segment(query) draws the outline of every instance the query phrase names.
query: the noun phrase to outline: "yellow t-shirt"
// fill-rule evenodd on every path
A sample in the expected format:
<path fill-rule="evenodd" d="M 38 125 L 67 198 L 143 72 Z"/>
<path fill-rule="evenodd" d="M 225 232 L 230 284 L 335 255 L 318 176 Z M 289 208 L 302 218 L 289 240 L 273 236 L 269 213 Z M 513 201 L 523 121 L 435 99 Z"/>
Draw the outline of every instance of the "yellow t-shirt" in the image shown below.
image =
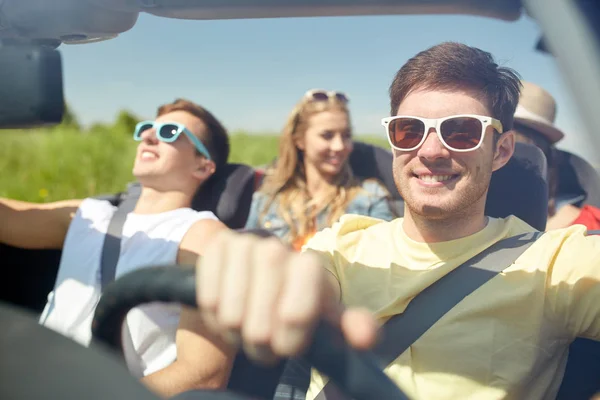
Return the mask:
<path fill-rule="evenodd" d="M 546 233 L 502 273 L 471 294 L 444 316 L 386 369 L 386 373 L 413 399 L 549 399 L 555 397 L 563 377 L 569 343 L 577 336 L 600 340 L 600 236 L 585 236 L 585 226 L 579 225 Z M 333 227 L 317 233 L 306 246 L 305 250 L 315 250 L 322 256 L 328 269 L 338 278 L 344 305 L 368 307 L 382 322 L 404 310 L 413 297 L 450 271 L 499 240 L 535 230 L 518 218 L 490 219 L 486 227 L 476 234 L 452 241 L 437 243 L 416 242 L 407 237 L 403 230 L 403 218 L 385 222 L 364 216 L 346 215 Z M 313 371 L 307 400 L 312 400 L 325 384 L 326 378 Z"/>

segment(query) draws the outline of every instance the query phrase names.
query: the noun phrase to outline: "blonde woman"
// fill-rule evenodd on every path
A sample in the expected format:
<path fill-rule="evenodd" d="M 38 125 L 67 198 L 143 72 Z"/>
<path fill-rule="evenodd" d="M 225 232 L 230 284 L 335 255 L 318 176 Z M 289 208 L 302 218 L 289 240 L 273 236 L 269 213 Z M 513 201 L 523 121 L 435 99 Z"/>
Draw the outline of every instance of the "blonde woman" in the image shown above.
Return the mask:
<path fill-rule="evenodd" d="M 349 111 L 347 107 L 348 99 L 343 93 L 312 89 L 307 92 L 293 110 L 284 128 L 280 142 L 279 157 L 272 167 L 267 170 L 261 186 L 254 196 L 246 228 L 262 228 L 270 231 L 298 249 L 317 231 L 332 225 L 342 214 L 361 214 L 387 220 L 394 219 L 388 200 L 390 196 L 384 186 L 375 180 L 360 181 L 354 177 L 348 161 L 353 145 Z"/>

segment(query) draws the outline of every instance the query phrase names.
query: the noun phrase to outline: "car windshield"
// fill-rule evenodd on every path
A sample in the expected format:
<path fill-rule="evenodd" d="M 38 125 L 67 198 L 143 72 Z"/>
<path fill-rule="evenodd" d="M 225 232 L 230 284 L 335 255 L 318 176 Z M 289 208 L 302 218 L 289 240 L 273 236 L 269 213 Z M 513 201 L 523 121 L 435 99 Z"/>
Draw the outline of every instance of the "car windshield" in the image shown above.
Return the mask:
<path fill-rule="evenodd" d="M 194 99 L 220 115 L 232 135 L 231 161 L 257 166 L 268 164 L 277 155 L 277 140 L 289 111 L 303 92 L 312 87 L 343 91 L 350 99 L 353 133 L 356 138 L 389 148 L 379 119 L 390 115 L 387 93 L 389 83 L 398 66 L 420 50 L 444 41 L 462 42 L 490 51 L 502 65 L 516 69 L 524 79 L 540 85 L 553 95 L 557 102 L 556 125 L 567 134 L 556 146 L 581 156 L 596 167 L 600 166 L 600 153 L 587 144 L 588 135 L 572 96 L 553 56 L 535 49 L 542 32 L 536 21 L 524 14 L 515 22 L 468 15 L 403 15 L 214 20 L 180 20 L 141 13 L 134 28 L 110 40 L 88 44 L 61 45 L 65 76 L 65 96 L 69 111 L 62 125 L 52 129 L 53 136 L 35 129 L 28 135 L 5 133 L 1 159 L 5 167 L 16 166 L 15 173 L 0 177 L 0 195 L 34 201 L 47 201 L 119 191 L 131 179 L 130 162 L 135 143 L 129 140 L 136 121 L 153 117 L 156 105 L 179 97 Z"/>

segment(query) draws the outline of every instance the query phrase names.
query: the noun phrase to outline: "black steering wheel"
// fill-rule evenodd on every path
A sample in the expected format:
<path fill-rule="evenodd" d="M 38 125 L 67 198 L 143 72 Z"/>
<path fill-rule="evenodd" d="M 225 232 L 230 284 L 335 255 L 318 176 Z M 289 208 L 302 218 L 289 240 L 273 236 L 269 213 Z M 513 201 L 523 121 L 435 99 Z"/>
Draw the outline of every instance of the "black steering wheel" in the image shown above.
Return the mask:
<path fill-rule="evenodd" d="M 97 400 L 116 399 L 139 400 L 161 400 L 142 384 L 132 377 L 124 363 L 114 353 L 94 344 L 87 348 L 70 339 L 39 324 L 37 316 L 30 312 L 5 303 L 0 303 L 0 399 L 25 400 L 59 399 L 64 400 Z"/>
<path fill-rule="evenodd" d="M 105 344 L 122 354 L 121 335 L 121 326 L 127 314 L 131 309 L 144 303 L 159 302 L 179 303 L 196 308 L 195 268 L 176 265 L 174 266 L 161 266 L 146 268 L 132 272 L 121 277 L 107 287 L 96 309 L 92 329 L 94 340 Z M 308 349 L 305 357 L 312 365 L 331 379 L 343 393 L 356 400 L 376 399 L 403 400 L 409 398 L 382 372 L 373 353 L 353 350 L 344 340 L 342 334 L 328 323 L 322 322 L 316 328 L 314 339 Z M 207 400 L 214 398 L 237 400 L 246 398 L 229 392 L 204 392 L 197 396 L 197 400 Z"/>

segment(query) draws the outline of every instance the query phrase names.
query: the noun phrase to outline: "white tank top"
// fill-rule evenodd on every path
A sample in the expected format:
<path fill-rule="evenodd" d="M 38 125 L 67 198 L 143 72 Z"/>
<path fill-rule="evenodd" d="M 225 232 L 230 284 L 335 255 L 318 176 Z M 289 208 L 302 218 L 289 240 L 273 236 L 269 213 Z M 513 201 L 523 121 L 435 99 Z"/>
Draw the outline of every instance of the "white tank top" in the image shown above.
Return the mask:
<path fill-rule="evenodd" d="M 101 294 L 100 279 L 100 260 L 105 235 L 111 218 L 116 208 L 106 200 L 86 199 L 81 204 L 69 227 L 66 237 L 54 290 L 49 294 L 48 301 L 40 319 L 41 324 L 73 339 L 86 346 L 91 342 L 91 324 L 94 311 Z M 195 222 L 204 219 L 218 219 L 212 212 L 199 212 L 186 207 L 168 212 L 144 215 L 129 213 L 123 227 L 120 256 L 116 270 L 116 277 L 145 266 L 176 263 L 179 245 L 184 235 Z M 131 310 L 123 327 L 123 347 L 128 368 L 138 379 L 170 365 L 176 358 L 175 335 L 179 320 L 180 306 L 156 303 Z"/>

